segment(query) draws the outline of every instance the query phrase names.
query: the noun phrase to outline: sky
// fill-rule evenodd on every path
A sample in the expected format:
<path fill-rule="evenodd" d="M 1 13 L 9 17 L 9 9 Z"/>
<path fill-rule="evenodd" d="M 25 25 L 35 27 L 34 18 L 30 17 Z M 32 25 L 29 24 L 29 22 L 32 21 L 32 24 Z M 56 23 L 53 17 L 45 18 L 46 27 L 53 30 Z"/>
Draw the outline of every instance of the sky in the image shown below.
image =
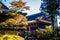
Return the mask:
<path fill-rule="evenodd" d="M 41 0 L 24 0 L 22 1 L 27 2 L 26 5 L 30 7 L 30 10 L 26 11 L 23 12 L 27 13 L 27 16 L 35 14 L 41 12 L 39 9 L 41 4 Z M 11 6 L 10 3 L 15 0 L 6 0 L 6 3 L 4 0 L 2 1 L 7 7 Z"/>

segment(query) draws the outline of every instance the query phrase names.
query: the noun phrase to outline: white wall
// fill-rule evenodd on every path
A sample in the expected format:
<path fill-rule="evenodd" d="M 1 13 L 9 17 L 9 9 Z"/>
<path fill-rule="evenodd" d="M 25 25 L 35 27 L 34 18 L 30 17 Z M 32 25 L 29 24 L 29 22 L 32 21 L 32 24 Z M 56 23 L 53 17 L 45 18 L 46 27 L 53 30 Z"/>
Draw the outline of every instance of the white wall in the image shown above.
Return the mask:
<path fill-rule="evenodd" d="M 57 18 L 57 26 L 60 27 L 60 17 L 58 15 Z"/>

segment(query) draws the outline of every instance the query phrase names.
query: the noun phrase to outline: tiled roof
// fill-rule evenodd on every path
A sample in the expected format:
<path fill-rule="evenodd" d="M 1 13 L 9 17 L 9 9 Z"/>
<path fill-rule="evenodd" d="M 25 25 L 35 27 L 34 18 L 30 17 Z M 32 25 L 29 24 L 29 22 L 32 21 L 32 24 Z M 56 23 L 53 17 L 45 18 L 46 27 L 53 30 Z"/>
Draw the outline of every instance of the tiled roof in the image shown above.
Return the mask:
<path fill-rule="evenodd" d="M 35 20 L 37 18 L 42 16 L 44 14 L 40 13 L 36 13 L 36 14 L 28 16 L 27 17 L 28 21 Z"/>

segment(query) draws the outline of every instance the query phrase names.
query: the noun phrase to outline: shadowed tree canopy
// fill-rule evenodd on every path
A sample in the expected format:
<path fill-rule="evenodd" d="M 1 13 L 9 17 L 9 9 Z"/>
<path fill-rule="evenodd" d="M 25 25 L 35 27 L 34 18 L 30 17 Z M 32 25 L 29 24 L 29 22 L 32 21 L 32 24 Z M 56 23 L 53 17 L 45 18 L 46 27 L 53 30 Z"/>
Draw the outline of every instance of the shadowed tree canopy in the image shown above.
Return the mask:
<path fill-rule="evenodd" d="M 48 14 L 50 14 L 54 13 L 55 15 L 55 13 L 58 14 L 56 13 L 58 8 L 59 8 L 59 0 L 42 0 L 43 2 L 41 6 L 41 10 L 44 12 L 50 13 Z M 46 11 L 46 10 L 47 10 L 48 11 Z"/>
<path fill-rule="evenodd" d="M 43 1 L 41 7 L 41 12 L 42 12 L 46 15 L 50 16 L 52 19 L 58 14 L 59 14 L 59 10 L 58 12 L 59 8 L 60 2 L 59 0 L 41 0 Z M 48 18 L 49 18 L 49 17 L 48 16 Z"/>

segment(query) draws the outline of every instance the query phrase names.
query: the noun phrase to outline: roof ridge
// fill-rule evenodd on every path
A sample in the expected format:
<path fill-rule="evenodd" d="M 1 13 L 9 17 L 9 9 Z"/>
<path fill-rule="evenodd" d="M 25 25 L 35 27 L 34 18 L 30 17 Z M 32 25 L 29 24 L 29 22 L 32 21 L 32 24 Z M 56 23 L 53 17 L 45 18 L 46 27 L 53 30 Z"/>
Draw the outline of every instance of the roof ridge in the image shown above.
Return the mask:
<path fill-rule="evenodd" d="M 0 1 L 0 2 L 6 9 L 10 9 L 9 8 Z"/>

